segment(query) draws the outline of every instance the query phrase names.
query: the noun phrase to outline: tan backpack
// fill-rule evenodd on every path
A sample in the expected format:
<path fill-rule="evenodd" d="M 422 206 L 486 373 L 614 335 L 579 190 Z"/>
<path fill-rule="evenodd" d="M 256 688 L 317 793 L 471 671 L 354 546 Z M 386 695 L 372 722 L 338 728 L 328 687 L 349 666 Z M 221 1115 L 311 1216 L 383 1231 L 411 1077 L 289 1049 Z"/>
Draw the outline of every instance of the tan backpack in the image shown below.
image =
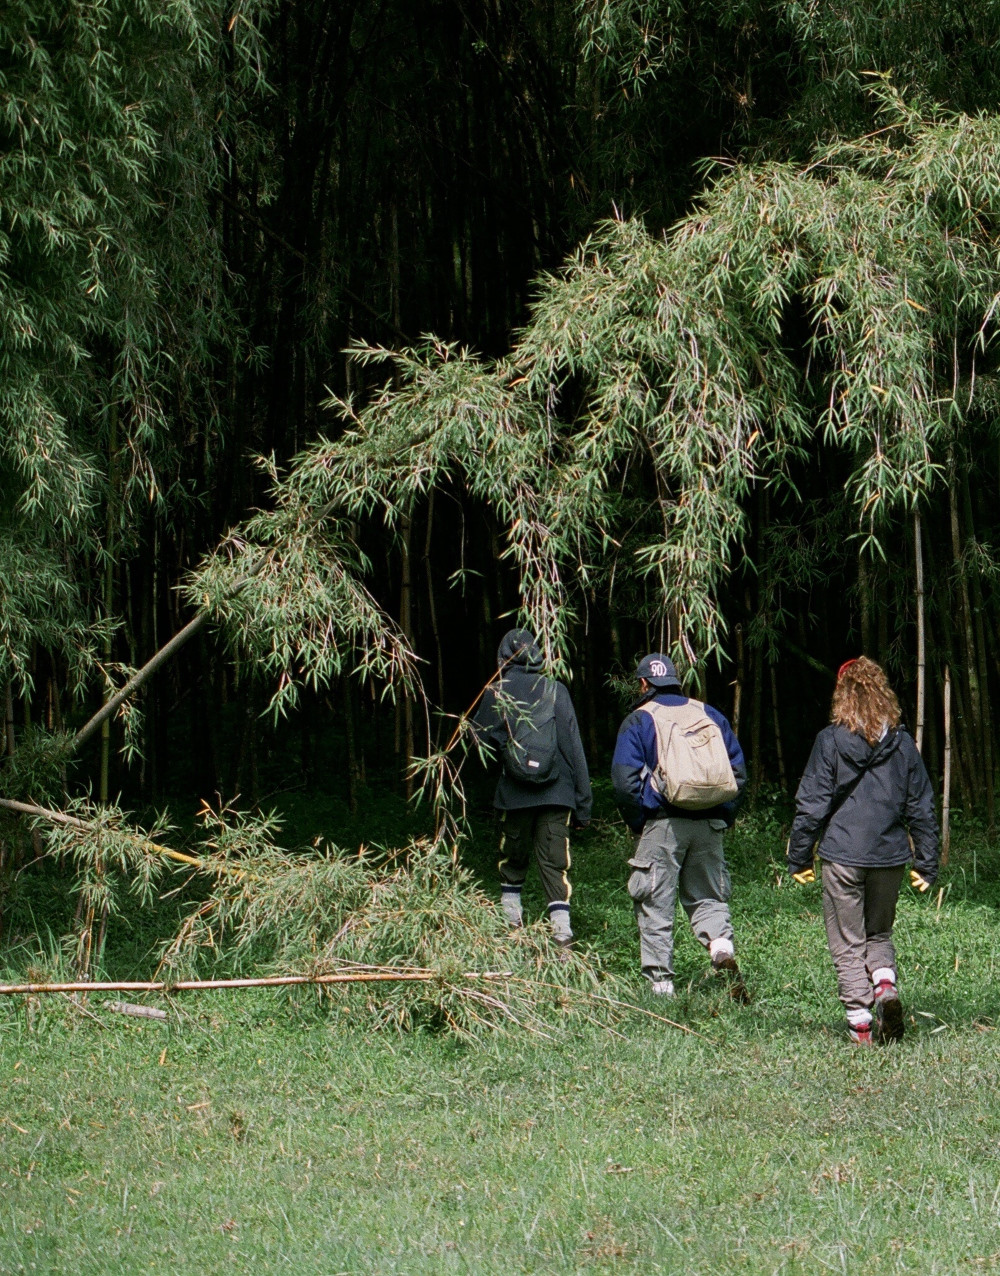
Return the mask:
<path fill-rule="evenodd" d="M 657 737 L 657 764 L 651 778 L 655 788 L 669 803 L 682 809 L 703 810 L 733 799 L 739 792 L 720 727 L 707 714 L 703 703 L 691 698 L 685 705 L 665 705 L 652 701 L 639 706 L 653 718 Z"/>

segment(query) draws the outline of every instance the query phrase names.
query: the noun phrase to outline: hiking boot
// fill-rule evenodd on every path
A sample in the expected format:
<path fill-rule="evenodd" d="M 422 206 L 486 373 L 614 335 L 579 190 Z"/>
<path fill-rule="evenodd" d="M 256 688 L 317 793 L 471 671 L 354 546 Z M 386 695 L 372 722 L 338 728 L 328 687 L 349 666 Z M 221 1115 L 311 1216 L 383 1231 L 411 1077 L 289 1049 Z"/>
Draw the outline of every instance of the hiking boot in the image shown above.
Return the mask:
<path fill-rule="evenodd" d="M 746 1005 L 750 1003 L 751 998 L 734 955 L 726 952 L 721 952 L 712 957 L 712 968 L 715 973 L 721 975 L 728 983 L 729 996 L 739 1004 Z"/>
<path fill-rule="evenodd" d="M 574 946 L 574 941 L 572 936 L 553 935 L 553 943 L 555 947 L 555 960 L 561 964 L 567 964 L 570 960 L 570 954 Z"/>
<path fill-rule="evenodd" d="M 848 1025 L 849 1037 L 853 1044 L 863 1047 L 871 1047 L 873 1044 L 873 1033 L 872 1029 L 873 1025 L 870 1021 L 869 1023 L 856 1026 Z"/>
<path fill-rule="evenodd" d="M 881 1043 L 901 1040 L 904 1034 L 904 1021 L 901 1003 L 896 985 L 892 980 L 883 980 L 875 986 L 875 1016 L 876 1038 Z"/>
<path fill-rule="evenodd" d="M 650 990 L 652 994 L 668 998 L 674 997 L 675 991 L 673 981 L 669 979 L 659 979 L 650 982 Z"/>

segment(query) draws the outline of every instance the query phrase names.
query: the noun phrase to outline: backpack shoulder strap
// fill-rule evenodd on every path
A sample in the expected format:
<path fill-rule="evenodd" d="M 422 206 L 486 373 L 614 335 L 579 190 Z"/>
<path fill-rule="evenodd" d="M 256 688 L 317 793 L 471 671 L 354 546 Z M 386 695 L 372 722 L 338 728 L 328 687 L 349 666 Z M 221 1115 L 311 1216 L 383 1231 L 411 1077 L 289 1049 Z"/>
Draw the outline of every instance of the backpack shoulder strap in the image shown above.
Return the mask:
<path fill-rule="evenodd" d="M 705 716 L 705 708 L 704 703 L 693 699 L 689 699 L 684 705 L 664 705 L 653 700 L 645 702 L 637 707 L 651 716 L 655 720 L 660 719 L 669 722 L 687 723 L 697 721 Z"/>

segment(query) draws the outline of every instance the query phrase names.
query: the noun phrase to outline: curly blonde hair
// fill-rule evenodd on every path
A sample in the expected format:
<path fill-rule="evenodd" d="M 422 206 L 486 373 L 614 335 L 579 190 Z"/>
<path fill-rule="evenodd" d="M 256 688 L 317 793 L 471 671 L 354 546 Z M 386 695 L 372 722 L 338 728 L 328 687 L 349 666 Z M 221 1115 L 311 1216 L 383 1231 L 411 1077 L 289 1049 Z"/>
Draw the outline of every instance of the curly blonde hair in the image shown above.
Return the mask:
<path fill-rule="evenodd" d="M 844 665 L 839 674 L 831 705 L 831 722 L 863 736 L 873 746 L 887 729 L 892 730 L 900 725 L 901 712 L 898 700 L 890 685 L 883 669 L 876 662 L 862 656 Z"/>

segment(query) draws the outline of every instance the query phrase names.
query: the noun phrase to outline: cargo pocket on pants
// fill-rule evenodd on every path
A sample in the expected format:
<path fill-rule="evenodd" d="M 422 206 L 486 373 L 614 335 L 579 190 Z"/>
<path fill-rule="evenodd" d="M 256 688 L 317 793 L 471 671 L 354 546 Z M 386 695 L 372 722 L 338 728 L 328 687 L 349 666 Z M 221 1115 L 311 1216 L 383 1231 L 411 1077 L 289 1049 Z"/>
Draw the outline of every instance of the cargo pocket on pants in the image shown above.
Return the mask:
<path fill-rule="evenodd" d="M 630 859 L 629 864 L 633 869 L 627 884 L 628 893 L 634 903 L 641 903 L 649 899 L 653 892 L 654 876 L 654 867 L 650 864 L 640 864 Z"/>

